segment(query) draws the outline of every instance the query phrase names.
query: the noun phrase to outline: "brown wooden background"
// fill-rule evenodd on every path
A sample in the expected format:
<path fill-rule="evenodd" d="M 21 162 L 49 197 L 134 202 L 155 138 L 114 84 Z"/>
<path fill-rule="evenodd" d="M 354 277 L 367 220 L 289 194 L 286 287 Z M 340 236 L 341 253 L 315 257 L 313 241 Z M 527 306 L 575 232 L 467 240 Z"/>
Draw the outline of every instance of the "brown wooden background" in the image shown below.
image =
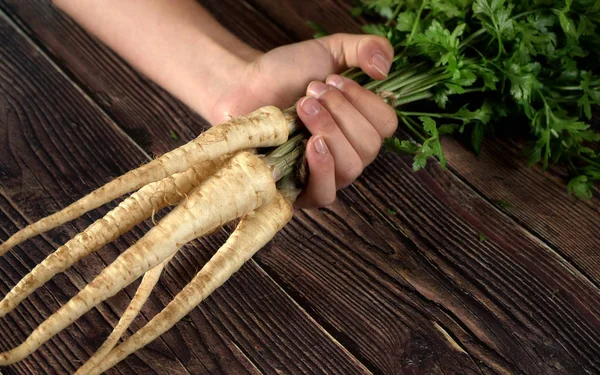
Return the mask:
<path fill-rule="evenodd" d="M 564 176 L 558 171 L 543 173 L 538 168 L 526 168 L 516 146 L 508 141 L 487 141 L 479 159 L 449 138 L 444 144 L 451 171 L 444 172 L 434 163 L 418 174 L 410 172 L 410 160 L 384 152 L 356 183 L 339 194 L 337 202 L 326 209 L 297 212 L 294 220 L 229 282 L 161 338 L 117 366 L 109 374 L 322 374 L 600 374 L 600 200 L 580 201 L 566 195 Z M 121 60 L 43 0 L 0 0 L 0 240 L 130 169 L 195 137 L 207 123 L 126 65 Z M 359 22 L 349 16 L 347 0 L 201 0 L 220 21 L 253 46 L 264 50 L 311 37 L 312 31 L 305 21 L 313 20 L 330 32 L 359 32 Z M 134 291 L 134 285 L 89 313 L 23 362 L 0 370 L 3 374 L 62 374 L 74 372 L 106 338 Z M 0 351 L 14 346 L 149 228 L 148 222 L 51 281 L 0 322 Z M 23 275 L 50 252 L 111 208 L 112 204 L 26 243 L 0 259 L 0 294 L 5 294 Z M 227 234 L 223 231 L 189 246 L 167 267 L 163 279 L 132 329 L 141 327 L 185 285 Z M 172 140 L 171 130 L 180 137 Z"/>

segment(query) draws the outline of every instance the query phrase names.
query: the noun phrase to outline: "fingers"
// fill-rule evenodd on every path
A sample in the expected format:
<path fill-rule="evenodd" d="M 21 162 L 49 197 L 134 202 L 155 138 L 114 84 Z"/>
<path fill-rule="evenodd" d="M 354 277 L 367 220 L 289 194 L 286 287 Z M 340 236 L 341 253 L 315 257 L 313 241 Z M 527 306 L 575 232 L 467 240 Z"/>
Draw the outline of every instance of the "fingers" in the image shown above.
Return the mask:
<path fill-rule="evenodd" d="M 303 192 L 296 201 L 295 206 L 303 208 L 314 208 L 327 206 L 335 200 L 336 194 L 335 169 L 334 160 L 322 135 L 311 136 L 306 147 L 306 155 L 310 170 L 308 183 Z"/>
<path fill-rule="evenodd" d="M 330 151 L 335 163 L 335 184 L 338 189 L 346 186 L 355 180 L 361 174 L 363 167 L 363 162 L 330 113 L 317 99 L 309 96 L 299 101 L 298 106 L 298 115 L 312 135 L 321 135 Z M 309 159 L 309 171 L 312 176 L 312 166 Z"/>
<path fill-rule="evenodd" d="M 394 53 L 393 48 L 387 39 L 379 36 L 371 35 L 335 34 L 326 37 L 315 39 L 325 48 L 330 52 L 336 66 L 336 71 L 341 71 L 348 67 L 359 67 L 372 78 L 377 79 L 384 79 L 387 75 L 391 66 Z"/>
<path fill-rule="evenodd" d="M 383 101 L 380 97 L 350 80 L 337 75 L 332 75 L 327 78 L 327 84 L 315 81 L 310 84 L 307 90 L 308 96 L 298 102 L 297 113 L 307 128 L 313 135 L 307 146 L 306 154 L 310 172 L 308 186 L 296 205 L 302 207 L 320 207 L 330 204 L 335 198 L 335 192 L 353 182 L 362 172 L 363 168 L 372 162 L 378 154 L 384 138 L 392 135 L 397 127 L 397 118 L 394 110 Z"/>
<path fill-rule="evenodd" d="M 376 130 L 356 107 L 346 98 L 342 92 L 329 85 L 316 81 L 310 84 L 308 88 L 308 93 L 312 96 L 318 98 L 320 103 L 326 108 L 352 147 L 361 159 L 361 168 L 371 163 L 379 152 L 382 140 L 379 134 Z M 376 98 L 377 103 L 382 99 Z"/>
<path fill-rule="evenodd" d="M 356 82 L 350 79 L 337 75 L 329 75 L 326 80 L 327 84 L 336 88 L 341 92 L 351 105 L 357 109 L 365 118 L 371 126 L 373 126 L 382 138 L 391 137 L 395 132 L 398 125 L 398 118 L 393 108 L 382 100 L 377 94 L 365 89 Z"/>

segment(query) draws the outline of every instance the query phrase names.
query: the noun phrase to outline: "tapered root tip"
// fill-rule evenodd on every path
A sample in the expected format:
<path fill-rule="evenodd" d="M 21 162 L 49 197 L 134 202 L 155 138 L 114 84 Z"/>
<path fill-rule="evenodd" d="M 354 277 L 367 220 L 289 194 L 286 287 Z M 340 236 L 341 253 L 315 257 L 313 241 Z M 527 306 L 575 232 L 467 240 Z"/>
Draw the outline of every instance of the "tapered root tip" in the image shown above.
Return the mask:
<path fill-rule="evenodd" d="M 0 367 L 7 366 L 15 363 L 24 358 L 25 357 L 17 357 L 11 353 L 13 353 L 13 351 L 6 351 L 8 352 L 0 353 Z"/>
<path fill-rule="evenodd" d="M 13 248 L 16 244 L 14 240 L 14 238 L 16 235 L 15 233 L 15 236 L 14 236 L 13 236 L 6 241 L 4 243 L 0 244 L 0 256 L 2 256 Z"/>

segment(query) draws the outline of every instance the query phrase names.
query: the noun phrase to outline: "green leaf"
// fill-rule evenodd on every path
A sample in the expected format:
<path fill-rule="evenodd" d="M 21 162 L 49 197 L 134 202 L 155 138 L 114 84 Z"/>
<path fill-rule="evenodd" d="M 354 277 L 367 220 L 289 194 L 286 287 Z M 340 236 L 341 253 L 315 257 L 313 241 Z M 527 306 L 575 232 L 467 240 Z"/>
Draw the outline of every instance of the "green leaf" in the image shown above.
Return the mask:
<path fill-rule="evenodd" d="M 438 128 L 438 131 L 440 135 L 449 135 L 455 132 L 459 127 L 459 125 L 453 124 L 444 124 Z"/>
<path fill-rule="evenodd" d="M 577 26 L 576 26 L 574 21 L 568 17 L 567 12 L 569 12 L 564 10 L 557 13 L 560 25 L 562 29 L 565 34 L 566 35 L 575 39 L 579 39 L 579 35 L 577 31 Z"/>
<path fill-rule="evenodd" d="M 438 137 L 438 133 L 436 123 L 431 117 L 423 116 L 418 119 L 423 123 L 423 127 L 426 132 L 433 138 L 437 138 Z"/>
<path fill-rule="evenodd" d="M 471 141 L 473 149 L 476 155 L 479 155 L 481 151 L 481 146 L 484 134 L 484 125 L 481 123 L 477 123 L 473 128 L 471 136 Z"/>
<path fill-rule="evenodd" d="M 402 141 L 395 137 L 391 138 L 385 138 L 384 143 L 386 149 L 400 153 L 412 154 L 416 154 L 420 149 L 419 145 L 409 140 L 402 140 Z"/>
<path fill-rule="evenodd" d="M 569 195 L 574 195 L 581 199 L 588 200 L 592 198 L 593 194 L 592 188 L 593 186 L 593 182 L 589 180 L 587 176 L 583 175 L 578 176 L 573 178 L 569 181 L 568 185 L 568 189 Z"/>
<path fill-rule="evenodd" d="M 474 122 L 478 122 L 484 124 L 488 124 L 492 118 L 493 112 L 492 108 L 486 100 L 479 109 L 471 111 L 467 108 L 467 105 L 464 106 L 452 116 L 461 118 L 464 124 L 466 124 Z"/>
<path fill-rule="evenodd" d="M 368 25 L 364 25 L 362 28 L 365 33 L 370 34 L 386 37 L 387 37 L 388 33 L 388 29 L 385 25 L 381 24 L 370 24 Z"/>
<path fill-rule="evenodd" d="M 437 91 L 434 96 L 433 99 L 439 107 L 443 109 L 446 108 L 446 104 L 447 104 L 449 99 L 448 95 L 452 93 L 447 90 L 443 90 L 443 89 Z"/>
<path fill-rule="evenodd" d="M 398 15 L 397 20 L 396 28 L 400 31 L 405 32 L 410 32 L 412 29 L 416 19 L 416 12 L 410 11 L 405 11 L 407 12 L 402 12 Z"/>
<path fill-rule="evenodd" d="M 361 7 L 352 7 L 350 10 L 350 14 L 354 17 L 358 17 L 362 15 L 363 13 L 363 8 Z"/>
<path fill-rule="evenodd" d="M 427 163 L 428 156 L 427 156 L 423 154 L 419 154 L 414 157 L 413 167 L 412 165 L 412 167 L 415 172 L 420 170 L 426 167 Z"/>
<path fill-rule="evenodd" d="M 521 66 L 514 63 L 508 63 L 506 67 L 507 68 L 506 73 L 511 83 L 510 92 L 517 102 L 521 101 L 530 102 L 533 91 L 538 90 L 541 85 L 536 76 L 542 68 L 538 62 Z"/>
<path fill-rule="evenodd" d="M 485 29 L 486 29 L 500 41 L 501 46 L 503 37 L 510 38 L 513 36 L 514 28 L 513 19 L 511 18 L 511 14 L 513 6 L 511 3 L 507 5 L 505 0 L 475 0 L 473 4 L 473 9 L 474 13 L 481 21 Z M 500 52 L 502 52 L 502 46 Z"/>

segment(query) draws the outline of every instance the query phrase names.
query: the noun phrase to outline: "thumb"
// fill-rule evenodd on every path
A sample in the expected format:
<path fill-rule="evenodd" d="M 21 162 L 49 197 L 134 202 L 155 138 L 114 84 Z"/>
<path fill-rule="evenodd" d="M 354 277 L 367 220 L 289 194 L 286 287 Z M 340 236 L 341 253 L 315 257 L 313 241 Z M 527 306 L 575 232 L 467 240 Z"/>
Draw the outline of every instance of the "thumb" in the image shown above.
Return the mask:
<path fill-rule="evenodd" d="M 372 35 L 342 34 L 340 33 L 316 39 L 322 46 L 328 50 L 332 57 L 337 71 L 341 71 L 349 67 L 359 67 L 372 78 L 377 79 L 384 79 L 387 75 L 390 69 L 394 53 L 393 47 L 387 39 L 383 37 Z"/>

